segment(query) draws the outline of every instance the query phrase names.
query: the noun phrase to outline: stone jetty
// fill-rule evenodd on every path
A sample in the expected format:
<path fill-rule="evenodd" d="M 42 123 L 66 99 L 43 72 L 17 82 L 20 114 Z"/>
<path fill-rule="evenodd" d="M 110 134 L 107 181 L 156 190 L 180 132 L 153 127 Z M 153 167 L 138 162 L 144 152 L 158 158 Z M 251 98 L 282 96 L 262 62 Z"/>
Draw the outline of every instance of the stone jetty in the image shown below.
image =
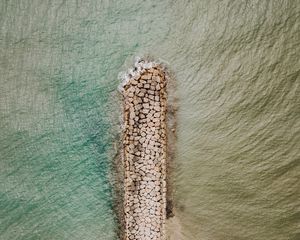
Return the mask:
<path fill-rule="evenodd" d="M 166 215 L 166 191 L 167 193 L 166 178 L 167 131 L 166 118 L 167 90 L 166 92 L 167 77 L 164 70 L 161 65 L 143 60 L 140 60 L 135 63 L 135 68 L 129 71 L 124 79 L 121 91 L 123 95 L 123 145 L 124 177 L 124 200 L 123 204 L 124 212 L 124 240 L 162 240 L 166 239 L 165 229 Z"/>

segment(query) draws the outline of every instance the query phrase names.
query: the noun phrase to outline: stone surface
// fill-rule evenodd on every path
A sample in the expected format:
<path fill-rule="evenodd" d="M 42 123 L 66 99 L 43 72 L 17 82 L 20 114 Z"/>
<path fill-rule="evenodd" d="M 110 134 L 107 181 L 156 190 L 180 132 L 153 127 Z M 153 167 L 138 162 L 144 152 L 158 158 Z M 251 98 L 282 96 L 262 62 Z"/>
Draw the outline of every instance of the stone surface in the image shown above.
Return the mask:
<path fill-rule="evenodd" d="M 144 69 L 133 76 L 136 76 L 129 80 L 124 88 L 123 94 L 124 100 L 124 121 L 123 142 L 125 151 L 123 156 L 125 173 L 124 186 L 124 218 L 125 224 L 124 235 L 124 239 L 150 239 L 165 240 L 166 200 L 166 147 L 167 143 L 165 139 L 166 129 L 166 125 L 165 121 L 166 117 L 166 101 L 167 97 L 166 88 L 166 80 L 164 71 L 158 65 L 154 68 L 150 68 Z"/>

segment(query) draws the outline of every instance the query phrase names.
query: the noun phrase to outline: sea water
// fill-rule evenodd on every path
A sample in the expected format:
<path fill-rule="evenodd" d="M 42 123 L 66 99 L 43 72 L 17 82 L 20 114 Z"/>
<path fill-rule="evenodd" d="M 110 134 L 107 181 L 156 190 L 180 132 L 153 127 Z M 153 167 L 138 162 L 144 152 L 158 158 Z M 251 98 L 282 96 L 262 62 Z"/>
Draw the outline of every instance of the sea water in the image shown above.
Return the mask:
<path fill-rule="evenodd" d="M 173 232 L 183 239 L 208 240 L 238 239 L 261 240 L 295 240 L 300 238 L 299 224 L 299 144 L 300 140 L 299 61 L 299 30 L 300 6 L 297 1 L 241 1 L 227 0 L 173 1 L 139 1 L 133 0 L 119 1 L 97 0 L 79 1 L 14 1 L 0 1 L 0 239 L 99 239 L 104 240 L 117 239 L 118 229 L 113 199 L 114 194 L 111 167 L 116 149 L 119 110 L 117 103 L 118 73 L 130 67 L 135 56 L 151 55 L 158 60 L 166 62 L 176 79 L 178 104 L 177 119 L 177 148 L 173 173 L 175 214 Z"/>

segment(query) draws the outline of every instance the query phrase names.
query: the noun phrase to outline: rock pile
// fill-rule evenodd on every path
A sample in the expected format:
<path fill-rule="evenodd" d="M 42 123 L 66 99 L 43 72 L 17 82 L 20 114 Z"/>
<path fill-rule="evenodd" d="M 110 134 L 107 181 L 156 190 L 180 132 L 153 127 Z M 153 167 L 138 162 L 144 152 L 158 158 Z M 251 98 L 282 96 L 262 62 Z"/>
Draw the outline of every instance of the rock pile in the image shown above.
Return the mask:
<path fill-rule="evenodd" d="M 166 149 L 167 145 L 166 128 L 166 78 L 165 73 L 161 67 L 157 64 L 141 61 L 137 65 L 134 71 L 130 74 L 123 86 L 124 108 L 123 144 L 124 148 L 123 156 L 125 169 L 124 190 L 125 232 L 124 239 L 129 240 L 137 239 L 146 240 L 160 240 L 165 239 L 166 199 Z"/>

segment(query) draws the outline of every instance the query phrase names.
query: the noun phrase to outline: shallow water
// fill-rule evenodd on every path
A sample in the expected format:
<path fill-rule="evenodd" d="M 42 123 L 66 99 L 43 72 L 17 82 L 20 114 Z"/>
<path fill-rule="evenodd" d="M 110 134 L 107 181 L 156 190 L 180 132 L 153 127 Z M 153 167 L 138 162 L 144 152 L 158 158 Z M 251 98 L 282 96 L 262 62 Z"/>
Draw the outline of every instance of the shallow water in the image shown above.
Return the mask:
<path fill-rule="evenodd" d="M 116 239 L 117 228 L 113 208 L 109 169 L 114 151 L 112 147 L 118 127 L 110 118 L 120 112 L 111 102 L 119 83 L 117 77 L 119 72 L 126 69 L 136 55 L 150 54 L 168 63 L 177 80 L 178 112 L 178 139 L 175 178 L 175 193 L 176 215 L 181 223 L 183 239 L 258 239 L 299 239 L 299 144 L 300 140 L 299 61 L 299 25 L 300 5 L 295 1 L 133 1 L 33 1 L 29 3 L 14 1 L 1 1 L 0 6 L 0 42 L 1 50 L 0 67 L 1 71 L 0 84 L 0 191 L 0 239 Z"/>

